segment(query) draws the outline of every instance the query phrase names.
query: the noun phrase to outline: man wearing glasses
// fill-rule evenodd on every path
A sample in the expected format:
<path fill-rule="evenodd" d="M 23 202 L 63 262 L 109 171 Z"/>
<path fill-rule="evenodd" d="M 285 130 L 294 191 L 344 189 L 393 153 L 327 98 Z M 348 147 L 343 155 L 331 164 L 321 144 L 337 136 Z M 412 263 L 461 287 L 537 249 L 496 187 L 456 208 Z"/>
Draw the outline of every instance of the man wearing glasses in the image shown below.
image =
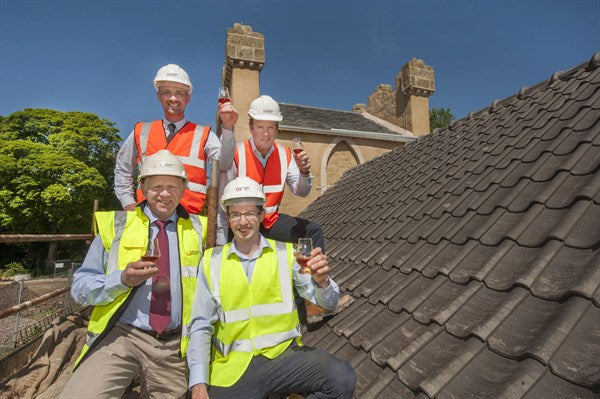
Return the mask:
<path fill-rule="evenodd" d="M 248 177 L 237 177 L 225 187 L 221 201 L 234 235 L 232 242 L 206 251 L 201 264 L 202 269 L 198 276 L 192 313 L 190 343 L 188 351 L 189 383 L 194 399 L 246 398 L 259 399 L 274 394 L 300 393 L 307 397 L 350 399 L 355 388 L 355 373 L 348 363 L 324 351 L 302 345 L 299 319 L 294 299 L 293 288 L 303 297 L 325 308 L 332 309 L 336 307 L 339 296 L 339 287 L 328 276 L 328 261 L 320 248 L 315 248 L 308 263 L 312 274 L 301 274 L 294 256 L 292 244 L 265 238 L 258 232 L 265 215 L 264 206 L 265 196 L 260 185 Z"/>

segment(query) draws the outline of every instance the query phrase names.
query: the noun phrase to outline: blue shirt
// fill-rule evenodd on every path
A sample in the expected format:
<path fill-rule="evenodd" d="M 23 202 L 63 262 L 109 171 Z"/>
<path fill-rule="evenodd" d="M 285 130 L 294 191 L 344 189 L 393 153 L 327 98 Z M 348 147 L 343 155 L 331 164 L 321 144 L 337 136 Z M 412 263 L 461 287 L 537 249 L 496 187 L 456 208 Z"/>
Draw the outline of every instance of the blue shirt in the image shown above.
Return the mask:
<path fill-rule="evenodd" d="M 101 305 L 110 303 L 130 288 L 121 283 L 121 270 L 117 270 L 107 275 L 106 270 L 108 254 L 104 248 L 100 236 L 96 236 L 92 243 L 84 261 L 80 268 L 74 273 L 71 294 L 76 302 L 87 305 Z M 165 226 L 169 243 L 170 278 L 171 300 L 171 321 L 167 329 L 178 328 L 181 324 L 182 302 L 182 290 L 181 285 L 178 240 L 176 226 L 178 218 L 176 211 L 169 218 L 172 222 Z M 151 330 L 149 323 L 152 277 L 139 286 L 119 320 L 124 323 L 146 330 Z M 154 239 L 158 232 L 158 227 L 153 223 L 158 219 L 146 205 L 143 210 L 150 221 L 150 239 Z"/>
<path fill-rule="evenodd" d="M 218 319 L 216 304 L 212 297 L 204 274 L 201 268 L 197 280 L 192 311 L 191 334 L 187 354 L 189 369 L 189 387 L 202 383 L 208 384 L 208 368 L 210 359 L 211 343 L 211 338 L 214 333 L 213 325 Z M 339 288 L 333 280 L 328 278 L 329 285 L 323 289 L 319 287 L 310 275 L 299 273 L 300 265 L 295 261 L 293 265 L 293 284 L 300 296 L 324 308 L 335 309 L 339 298 Z M 261 234 L 260 248 L 252 255 L 248 256 L 239 252 L 235 246 L 235 240 L 232 241 L 228 254 L 236 254 L 250 284 L 256 260 L 261 256 L 264 248 L 272 248 Z"/>

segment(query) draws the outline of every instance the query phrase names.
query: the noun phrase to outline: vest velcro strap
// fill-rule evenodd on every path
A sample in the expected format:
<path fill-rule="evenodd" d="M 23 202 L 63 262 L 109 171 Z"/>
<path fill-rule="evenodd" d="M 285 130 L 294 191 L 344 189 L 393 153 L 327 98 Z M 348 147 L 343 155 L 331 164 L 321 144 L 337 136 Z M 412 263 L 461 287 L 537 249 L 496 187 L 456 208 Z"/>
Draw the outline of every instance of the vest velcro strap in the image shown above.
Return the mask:
<path fill-rule="evenodd" d="M 183 266 L 180 268 L 181 272 L 181 277 L 184 278 L 193 278 L 197 277 L 198 269 L 196 266 Z"/>
<path fill-rule="evenodd" d="M 247 339 L 241 340 L 237 340 L 232 343 L 227 345 L 222 342 L 215 337 L 214 337 L 213 341 L 213 345 L 225 356 L 231 352 L 235 351 L 238 352 L 246 352 L 250 353 L 253 351 L 252 344 L 251 340 Z"/>
<path fill-rule="evenodd" d="M 177 156 L 179 160 L 180 159 L 184 165 L 186 165 L 203 169 L 205 169 L 205 161 L 201 159 L 195 158 L 192 156 Z"/>
<path fill-rule="evenodd" d="M 220 320 L 224 322 L 229 323 L 246 320 L 250 319 L 250 314 L 249 309 L 243 308 L 245 309 L 237 309 L 223 312 L 221 309 L 219 313 Z"/>
<path fill-rule="evenodd" d="M 141 153 L 140 155 L 143 161 L 147 152 L 147 149 L 149 137 L 152 122 L 144 122 L 141 127 L 140 138 L 140 147 Z M 139 168 L 140 164 L 138 164 Z"/>
<path fill-rule="evenodd" d="M 243 142 L 237 144 L 237 151 L 239 160 L 239 164 L 237 168 L 238 170 L 238 175 L 241 177 L 246 177 L 246 169 L 247 171 L 246 165 L 247 161 L 246 160 L 246 156 L 245 152 L 244 143 Z"/>
<path fill-rule="evenodd" d="M 300 329 L 299 325 L 293 329 L 288 331 L 269 334 L 258 336 L 254 338 L 254 349 L 257 350 L 265 348 L 272 347 L 280 343 L 293 338 L 301 336 Z"/>
<path fill-rule="evenodd" d="M 110 247 L 110 251 L 108 251 L 108 258 L 106 274 L 109 274 L 117 270 L 118 270 L 118 255 L 120 244 L 124 229 L 126 225 L 127 217 L 127 212 L 119 211 L 114 211 L 114 235 L 113 240 Z"/>
<path fill-rule="evenodd" d="M 279 144 L 277 144 L 278 148 L 279 157 L 280 165 L 280 174 L 281 190 L 279 191 L 283 191 L 284 184 L 286 180 L 288 168 L 288 164 L 287 157 L 285 149 L 286 148 Z"/>
<path fill-rule="evenodd" d="M 182 323 L 181 327 L 182 337 L 188 337 L 190 336 L 191 328 L 191 324 L 188 324 Z"/>
<path fill-rule="evenodd" d="M 227 345 L 214 336 L 213 337 L 213 345 L 225 356 L 234 351 L 237 352 L 251 352 L 258 350 L 275 346 L 285 341 L 301 336 L 300 327 L 299 324 L 297 327 L 291 330 L 258 336 L 253 339 L 243 339 L 237 340 Z"/>
<path fill-rule="evenodd" d="M 187 188 L 192 191 L 204 194 L 206 194 L 206 186 L 197 183 L 189 182 L 187 184 Z"/>
<path fill-rule="evenodd" d="M 263 190 L 265 194 L 270 193 L 280 192 L 284 189 L 284 185 L 283 184 L 280 184 L 276 185 L 267 185 L 263 186 Z"/>
<path fill-rule="evenodd" d="M 273 213 L 278 210 L 278 205 L 274 205 L 276 206 L 266 207 L 265 206 L 265 211 L 267 214 L 272 213 Z"/>

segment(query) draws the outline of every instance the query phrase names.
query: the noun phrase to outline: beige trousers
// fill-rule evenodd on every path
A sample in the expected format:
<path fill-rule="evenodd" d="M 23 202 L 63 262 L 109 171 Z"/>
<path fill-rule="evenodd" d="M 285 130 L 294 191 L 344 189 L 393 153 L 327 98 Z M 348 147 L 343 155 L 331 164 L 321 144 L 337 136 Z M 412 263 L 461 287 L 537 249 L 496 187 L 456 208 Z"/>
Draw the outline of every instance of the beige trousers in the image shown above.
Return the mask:
<path fill-rule="evenodd" d="M 119 322 L 104 338 L 92 352 L 78 367 L 66 385 L 60 397 L 64 399 L 85 399 L 120 398 L 135 376 L 140 373 L 141 398 L 183 398 L 187 389 L 187 382 L 186 361 L 179 356 L 179 335 L 164 341 L 160 341 L 149 335 L 133 327 Z"/>

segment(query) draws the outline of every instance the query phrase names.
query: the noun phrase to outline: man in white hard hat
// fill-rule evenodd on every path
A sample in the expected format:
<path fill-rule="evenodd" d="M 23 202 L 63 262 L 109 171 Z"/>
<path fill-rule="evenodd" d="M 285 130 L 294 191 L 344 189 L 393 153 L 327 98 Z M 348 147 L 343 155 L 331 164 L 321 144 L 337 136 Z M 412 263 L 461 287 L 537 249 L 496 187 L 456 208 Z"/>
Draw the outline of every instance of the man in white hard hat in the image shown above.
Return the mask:
<path fill-rule="evenodd" d="M 234 237 L 232 243 L 206 250 L 201 265 L 203 270 L 198 276 L 192 314 L 190 343 L 188 351 L 189 381 L 193 399 L 248 398 L 265 398 L 272 394 L 300 393 L 306 397 L 350 399 L 355 387 L 355 372 L 347 362 L 321 350 L 302 345 L 299 320 L 292 287 L 303 297 L 323 307 L 331 309 L 336 307 L 339 295 L 338 285 L 328 276 L 328 258 L 317 248 L 313 250 L 308 264 L 311 274 L 301 274 L 299 266 L 295 260 L 292 244 L 265 238 L 258 232 L 265 215 L 265 196 L 260 185 L 248 177 L 238 177 L 226 185 L 220 202 L 226 213 Z"/>
<path fill-rule="evenodd" d="M 211 159 L 220 159 L 219 169 L 225 171 L 230 168 L 233 156 L 235 142 L 233 127 L 238 118 L 238 113 L 230 102 L 218 104 L 218 115 L 222 122 L 222 131 L 220 139 L 208 126 L 201 126 L 186 120 L 185 109 L 190 100 L 193 87 L 188 75 L 182 68 L 174 64 L 169 64 L 159 69 L 153 82 L 157 93 L 157 98 L 163 109 L 164 119 L 151 122 L 138 122 L 125 141 L 118 154 L 115 167 L 115 193 L 124 210 L 132 210 L 136 204 L 144 198 L 141 190 L 136 190 L 133 183 L 133 176 L 144 158 L 162 149 L 167 149 L 182 160 L 189 180 L 187 188 L 180 203 L 189 213 L 198 214 L 203 209 L 206 193 L 206 166 Z"/>
<path fill-rule="evenodd" d="M 277 102 L 267 95 L 262 95 L 252 102 L 248 112 L 249 118 L 250 139 L 236 145 L 234 161 L 230 175 L 235 176 L 247 176 L 263 185 L 266 192 L 265 217 L 261 227 L 261 233 L 266 237 L 287 242 L 297 242 L 298 238 L 305 237 L 312 238 L 315 246 L 321 248 L 324 252 L 324 240 L 321 226 L 308 220 L 279 213 L 278 209 L 284 194 L 284 185 L 287 184 L 293 194 L 304 197 L 308 195 L 311 189 L 313 177 L 310 172 L 311 164 L 308 154 L 304 150 L 296 153 L 276 142 L 279 124 L 283 119 Z M 225 225 L 222 221 L 221 226 Z"/>
<path fill-rule="evenodd" d="M 187 390 L 186 366 L 184 357 L 188 346 L 191 309 L 206 228 L 206 217 L 190 214 L 179 204 L 188 181 L 182 162 L 167 150 L 161 150 L 144 159 L 139 178 L 140 187 L 146 199 L 131 211 L 96 212 L 95 217 L 98 234 L 93 241 L 82 265 L 74 274 L 71 294 L 78 303 L 94 306 L 88 327 L 87 341 L 75 364 L 75 371 L 61 394 L 61 398 L 120 398 L 135 376 L 140 375 L 142 396 L 154 398 L 181 397 Z M 150 244 L 159 249 L 158 253 L 149 253 Z M 155 261 L 143 260 L 148 256 L 159 256 Z"/>

